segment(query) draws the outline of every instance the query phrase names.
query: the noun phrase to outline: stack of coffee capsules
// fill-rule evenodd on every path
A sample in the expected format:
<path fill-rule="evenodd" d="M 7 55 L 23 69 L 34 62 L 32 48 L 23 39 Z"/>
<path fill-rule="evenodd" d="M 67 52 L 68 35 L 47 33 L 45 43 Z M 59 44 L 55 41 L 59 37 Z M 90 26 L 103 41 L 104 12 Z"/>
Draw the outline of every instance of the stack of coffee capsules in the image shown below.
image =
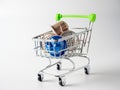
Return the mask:
<path fill-rule="evenodd" d="M 68 48 L 70 48 L 66 50 L 72 51 L 76 49 L 74 46 L 76 42 L 76 37 L 72 37 L 70 38 L 69 39 L 58 42 L 51 42 L 43 43 L 43 49 L 47 50 L 50 54 L 50 55 L 60 57 L 58 56 L 65 55 L 63 54 L 67 51 L 64 49 Z M 52 31 L 50 31 L 46 33 L 45 34 L 43 38 L 46 39 L 54 40 L 58 40 L 58 39 L 62 38 L 75 34 L 75 32 L 70 30 L 69 31 L 69 27 L 68 24 L 64 21 L 60 21 L 51 26 L 52 27 Z"/>

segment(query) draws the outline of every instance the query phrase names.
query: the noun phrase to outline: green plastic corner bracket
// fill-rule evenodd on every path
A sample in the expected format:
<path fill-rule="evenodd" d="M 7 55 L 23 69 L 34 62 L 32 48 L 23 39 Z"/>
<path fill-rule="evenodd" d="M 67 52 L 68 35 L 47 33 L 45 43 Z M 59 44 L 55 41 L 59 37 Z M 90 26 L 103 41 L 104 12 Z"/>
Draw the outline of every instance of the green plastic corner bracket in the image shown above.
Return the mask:
<path fill-rule="evenodd" d="M 59 13 L 57 14 L 56 15 L 56 19 L 55 17 L 56 21 L 60 21 L 62 17 L 63 18 L 85 18 L 89 19 L 90 22 L 95 22 L 96 18 L 96 14 L 93 13 L 89 15 L 72 15 L 68 14 L 70 15 L 64 15 Z"/>

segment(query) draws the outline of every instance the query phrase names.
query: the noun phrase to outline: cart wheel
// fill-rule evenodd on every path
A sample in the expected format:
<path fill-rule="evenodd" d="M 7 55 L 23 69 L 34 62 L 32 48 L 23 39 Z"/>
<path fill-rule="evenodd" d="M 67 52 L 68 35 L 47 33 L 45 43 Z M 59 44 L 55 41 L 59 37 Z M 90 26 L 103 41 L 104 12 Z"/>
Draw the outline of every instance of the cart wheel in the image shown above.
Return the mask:
<path fill-rule="evenodd" d="M 85 74 L 88 75 L 90 74 L 90 67 L 88 66 L 84 68 Z"/>
<path fill-rule="evenodd" d="M 59 77 L 59 85 L 61 86 L 65 86 L 66 83 L 64 78 L 63 77 Z"/>
<path fill-rule="evenodd" d="M 60 61 L 57 65 L 57 70 L 61 70 L 61 63 Z"/>
<path fill-rule="evenodd" d="M 43 81 L 44 77 L 44 75 L 42 74 L 38 74 L 38 79 L 41 83 Z"/>

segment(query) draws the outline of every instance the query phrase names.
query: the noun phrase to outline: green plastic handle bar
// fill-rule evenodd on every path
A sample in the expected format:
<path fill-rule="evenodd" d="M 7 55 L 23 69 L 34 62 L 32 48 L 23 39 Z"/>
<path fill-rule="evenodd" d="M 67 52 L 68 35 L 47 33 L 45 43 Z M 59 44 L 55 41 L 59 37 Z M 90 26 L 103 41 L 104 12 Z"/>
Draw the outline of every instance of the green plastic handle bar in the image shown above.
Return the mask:
<path fill-rule="evenodd" d="M 56 21 L 60 21 L 62 17 L 63 18 L 88 18 L 90 20 L 88 21 L 95 22 L 96 18 L 96 14 L 93 13 L 89 15 L 64 15 L 59 13 L 57 14 L 56 15 Z"/>

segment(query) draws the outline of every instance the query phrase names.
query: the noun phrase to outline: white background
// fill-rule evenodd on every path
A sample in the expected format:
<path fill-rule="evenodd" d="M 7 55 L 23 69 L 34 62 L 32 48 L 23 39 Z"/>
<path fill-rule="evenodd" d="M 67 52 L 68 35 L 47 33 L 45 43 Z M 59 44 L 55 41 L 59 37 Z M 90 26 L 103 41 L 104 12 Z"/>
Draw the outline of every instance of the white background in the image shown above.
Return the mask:
<path fill-rule="evenodd" d="M 108 89 L 109 90 L 119 90 L 120 86 L 119 87 L 120 79 L 120 62 L 119 58 L 120 48 L 120 21 L 120 12 L 119 8 L 120 2 L 119 0 L 42 0 L 0 0 L 0 90 L 37 90 L 44 89 L 42 90 L 63 89 L 67 89 L 71 90 L 76 89 L 76 90 L 80 89 L 85 90 L 91 89 L 104 90 Z M 93 12 L 97 14 L 97 19 L 94 25 L 93 30 L 90 48 L 89 50 L 89 54 L 91 61 L 91 75 L 87 76 L 82 72 L 84 71 L 77 72 L 66 77 L 67 84 L 66 87 L 59 87 L 57 78 L 52 77 L 48 76 L 45 77 L 45 81 L 42 83 L 37 80 L 37 72 L 43 68 L 42 64 L 46 64 L 46 60 L 42 60 L 40 57 L 36 57 L 33 49 L 34 45 L 32 39 L 34 36 L 44 32 L 50 30 L 50 25 L 55 24 L 54 15 L 59 12 L 69 14 L 89 14 Z M 76 25 L 76 23 L 79 25 L 80 20 L 75 23 L 70 22 L 70 25 Z"/>

